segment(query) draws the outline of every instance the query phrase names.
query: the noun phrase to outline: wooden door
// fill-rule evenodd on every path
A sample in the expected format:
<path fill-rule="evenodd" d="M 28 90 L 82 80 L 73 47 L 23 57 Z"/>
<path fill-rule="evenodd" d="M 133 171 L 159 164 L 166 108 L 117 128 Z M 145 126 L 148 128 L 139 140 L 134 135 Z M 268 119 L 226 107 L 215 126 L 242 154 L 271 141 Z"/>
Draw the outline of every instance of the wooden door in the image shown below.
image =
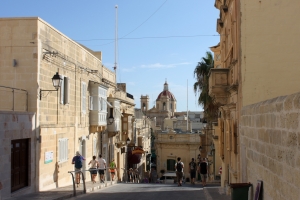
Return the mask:
<path fill-rule="evenodd" d="M 22 139 L 18 140 L 12 140 L 11 143 L 11 192 L 13 192 L 22 188 L 28 186 L 28 163 L 29 157 L 28 153 L 29 141 L 28 139 Z"/>

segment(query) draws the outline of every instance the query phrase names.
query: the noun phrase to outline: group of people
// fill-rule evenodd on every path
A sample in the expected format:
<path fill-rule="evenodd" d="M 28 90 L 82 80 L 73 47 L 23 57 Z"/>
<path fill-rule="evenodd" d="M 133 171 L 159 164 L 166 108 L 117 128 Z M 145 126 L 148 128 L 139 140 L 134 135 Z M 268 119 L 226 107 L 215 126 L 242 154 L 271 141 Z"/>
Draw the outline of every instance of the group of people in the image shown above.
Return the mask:
<path fill-rule="evenodd" d="M 136 183 L 138 183 L 140 180 L 140 175 L 138 169 L 135 168 L 135 169 L 130 168 L 128 171 L 129 182 Z"/>
<path fill-rule="evenodd" d="M 196 163 L 193 157 L 191 161 L 189 164 L 189 171 L 191 180 L 191 184 L 195 184 L 196 170 L 197 172 L 197 169 L 200 174 L 202 182 L 202 187 L 206 186 L 206 180 L 208 176 L 208 166 L 207 162 L 205 158 L 200 159 L 200 163 Z M 178 156 L 177 161 L 175 164 L 176 173 L 178 186 L 182 186 L 183 175 L 184 163 L 182 162 L 180 156 L 179 158 Z"/>
<path fill-rule="evenodd" d="M 90 167 L 89 171 L 90 171 L 93 184 L 94 183 L 96 183 L 97 172 L 100 176 L 100 182 L 103 183 L 104 183 L 104 175 L 106 168 L 107 168 L 105 159 L 101 157 L 103 156 L 101 155 L 100 154 L 98 160 L 96 160 L 96 156 L 93 156 L 93 159 L 87 164 L 91 166 Z M 75 166 L 76 177 L 76 181 L 77 187 L 79 186 L 80 182 L 80 175 L 79 170 L 80 172 L 83 165 L 82 163 L 86 160 L 83 156 L 80 155 L 79 151 L 77 151 L 76 154 L 77 155 L 73 157 L 72 162 Z M 116 165 L 113 159 L 109 167 L 111 175 L 112 180 L 114 180 L 115 173 L 116 169 Z"/>

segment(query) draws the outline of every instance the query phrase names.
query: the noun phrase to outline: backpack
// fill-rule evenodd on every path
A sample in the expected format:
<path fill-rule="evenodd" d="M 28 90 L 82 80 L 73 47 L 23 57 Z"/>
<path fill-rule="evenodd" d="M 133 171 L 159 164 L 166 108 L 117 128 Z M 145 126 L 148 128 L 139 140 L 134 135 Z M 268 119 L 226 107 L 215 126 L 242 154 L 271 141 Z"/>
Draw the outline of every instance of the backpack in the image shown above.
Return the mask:
<path fill-rule="evenodd" d="M 182 170 L 182 163 L 181 162 L 177 162 L 176 168 L 178 172 L 181 172 Z"/>
<path fill-rule="evenodd" d="M 75 168 L 77 169 L 81 169 L 82 167 L 82 160 L 80 156 L 76 156 L 75 161 Z"/>

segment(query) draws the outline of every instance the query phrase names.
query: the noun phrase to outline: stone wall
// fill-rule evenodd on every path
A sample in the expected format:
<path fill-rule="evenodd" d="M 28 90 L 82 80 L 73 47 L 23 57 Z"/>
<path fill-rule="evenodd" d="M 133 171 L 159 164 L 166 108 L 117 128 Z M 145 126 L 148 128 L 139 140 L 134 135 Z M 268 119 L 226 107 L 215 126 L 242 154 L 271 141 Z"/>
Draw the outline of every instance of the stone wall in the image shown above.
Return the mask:
<path fill-rule="evenodd" d="M 257 180 L 262 180 L 264 189 L 263 192 L 264 200 L 275 199 L 273 200 L 290 199 L 299 199 L 300 193 L 299 189 L 300 181 L 300 127 L 299 123 L 300 103 L 300 93 L 279 97 L 244 107 L 242 110 L 240 126 L 241 158 L 241 175 L 244 182 L 250 182 L 254 184 L 253 194 L 254 193 Z"/>
<path fill-rule="evenodd" d="M 0 111 L 0 167 L 1 171 L 0 176 L 0 182 L 2 183 L 3 187 L 0 194 L 1 194 L 0 198 L 7 198 L 13 196 L 17 196 L 22 194 L 31 193 L 36 191 L 36 169 L 35 165 L 36 159 L 36 144 L 37 139 L 35 135 L 35 114 L 32 113 L 18 112 Z M 28 164 L 28 186 L 11 194 L 11 141 L 19 139 L 29 139 Z"/>

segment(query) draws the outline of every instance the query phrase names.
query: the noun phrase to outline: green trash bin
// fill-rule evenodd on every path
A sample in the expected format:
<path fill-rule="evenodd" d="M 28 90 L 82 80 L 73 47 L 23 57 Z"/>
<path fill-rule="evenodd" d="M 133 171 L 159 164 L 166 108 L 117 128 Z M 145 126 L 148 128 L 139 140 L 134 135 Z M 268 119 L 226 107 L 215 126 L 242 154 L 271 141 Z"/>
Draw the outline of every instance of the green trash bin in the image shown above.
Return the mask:
<path fill-rule="evenodd" d="M 252 186 L 252 184 L 250 183 L 232 183 L 230 184 L 231 190 L 231 200 L 248 200 L 248 191 L 250 186 Z"/>

